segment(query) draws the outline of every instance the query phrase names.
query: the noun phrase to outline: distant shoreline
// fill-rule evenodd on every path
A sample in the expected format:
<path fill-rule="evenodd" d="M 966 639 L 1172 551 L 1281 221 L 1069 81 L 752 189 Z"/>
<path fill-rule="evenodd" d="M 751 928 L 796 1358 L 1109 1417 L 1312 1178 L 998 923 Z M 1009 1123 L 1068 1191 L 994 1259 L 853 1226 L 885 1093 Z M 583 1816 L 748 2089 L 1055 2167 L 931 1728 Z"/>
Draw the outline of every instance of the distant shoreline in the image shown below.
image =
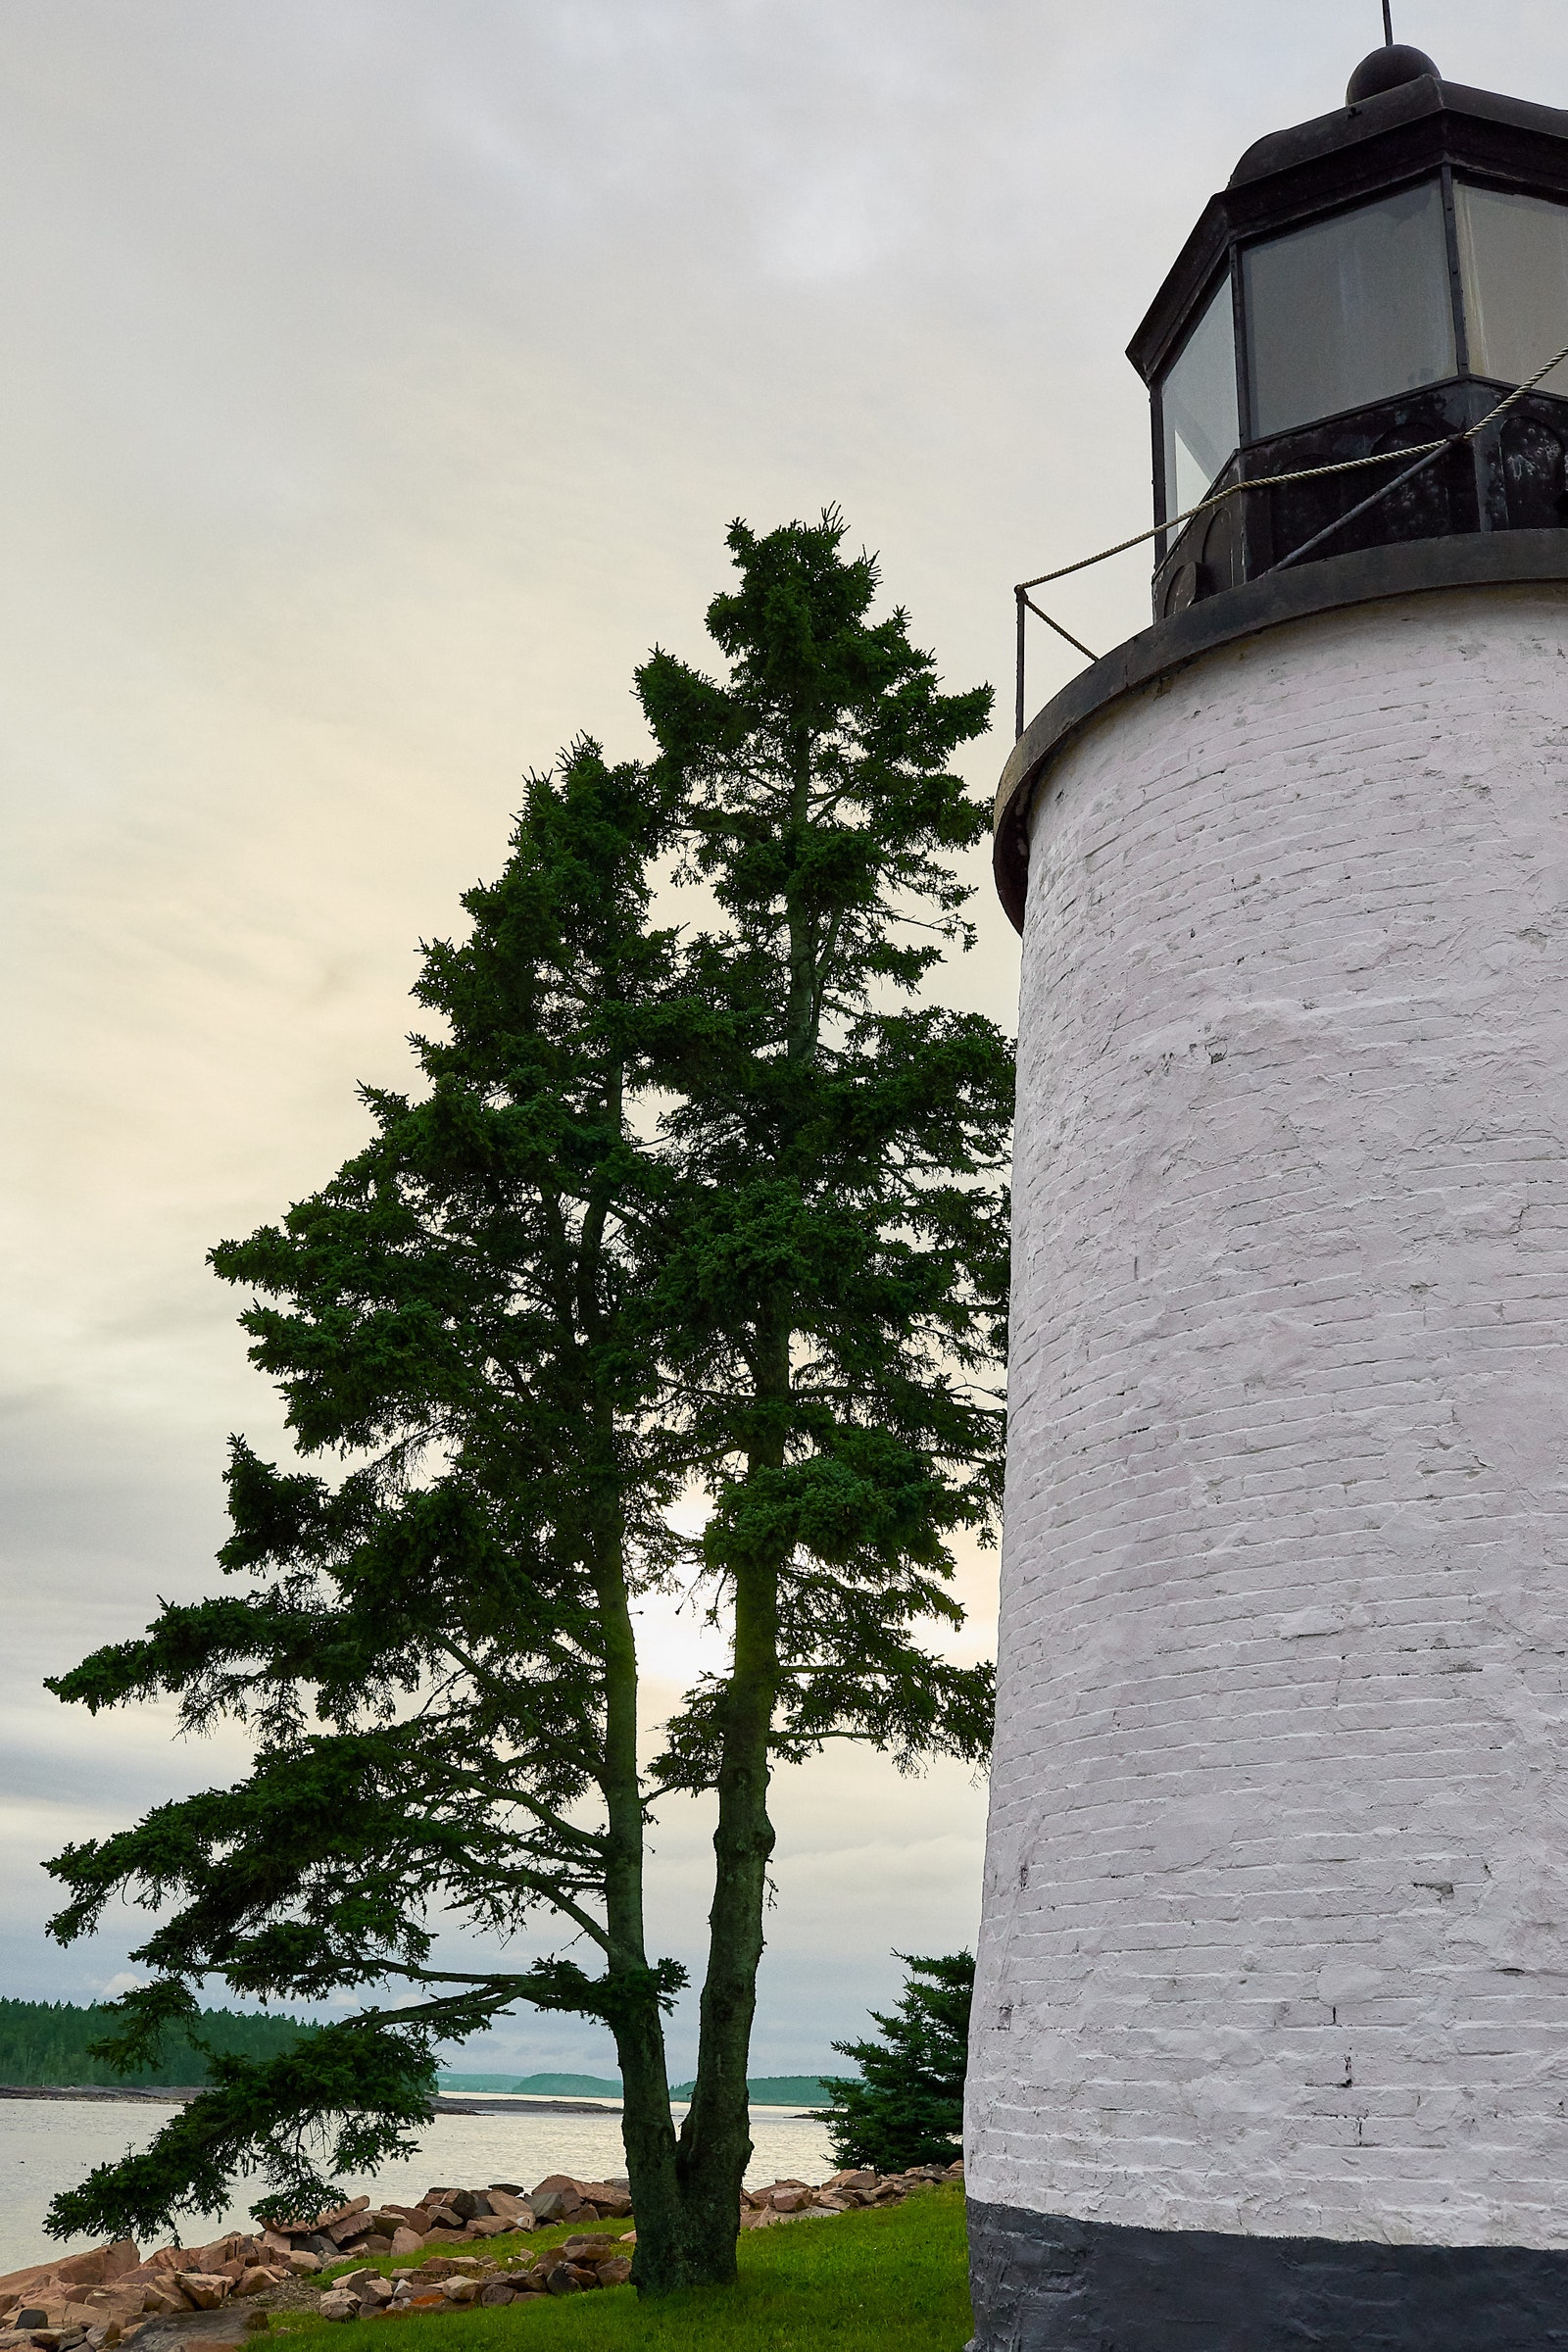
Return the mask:
<path fill-rule="evenodd" d="M 155 2085 L 151 2086 L 0 2085 L 0 2099 L 158 2104 L 187 2104 L 202 2095 L 203 2086 Z M 595 2101 L 537 2096 L 485 2097 L 482 2105 L 469 2104 L 460 2097 L 438 2095 L 431 2101 L 434 2114 L 470 2117 L 494 2113 L 602 2115 L 619 2115 L 622 2107 Z"/>

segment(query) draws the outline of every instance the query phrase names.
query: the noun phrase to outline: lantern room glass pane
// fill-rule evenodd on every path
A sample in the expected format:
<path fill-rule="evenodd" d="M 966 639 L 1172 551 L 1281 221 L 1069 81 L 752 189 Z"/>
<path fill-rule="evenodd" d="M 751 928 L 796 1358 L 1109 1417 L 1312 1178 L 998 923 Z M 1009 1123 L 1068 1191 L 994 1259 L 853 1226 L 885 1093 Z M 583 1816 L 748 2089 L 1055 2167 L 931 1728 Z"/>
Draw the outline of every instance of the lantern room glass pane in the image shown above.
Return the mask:
<path fill-rule="evenodd" d="M 1233 306 L 1230 278 L 1225 276 L 1161 384 L 1166 516 L 1173 516 L 1198 504 L 1237 449 L 1240 441 Z"/>
<path fill-rule="evenodd" d="M 1568 208 L 1537 197 L 1457 184 L 1455 194 L 1471 369 L 1511 386 L 1524 383 L 1568 340 Z M 1568 392 L 1568 363 L 1544 377 L 1542 387 L 1561 396 Z"/>
<path fill-rule="evenodd" d="M 1433 180 L 1249 249 L 1245 256 L 1245 292 L 1254 435 L 1270 435 L 1450 377 L 1456 370 L 1455 335 L 1441 185 Z"/>

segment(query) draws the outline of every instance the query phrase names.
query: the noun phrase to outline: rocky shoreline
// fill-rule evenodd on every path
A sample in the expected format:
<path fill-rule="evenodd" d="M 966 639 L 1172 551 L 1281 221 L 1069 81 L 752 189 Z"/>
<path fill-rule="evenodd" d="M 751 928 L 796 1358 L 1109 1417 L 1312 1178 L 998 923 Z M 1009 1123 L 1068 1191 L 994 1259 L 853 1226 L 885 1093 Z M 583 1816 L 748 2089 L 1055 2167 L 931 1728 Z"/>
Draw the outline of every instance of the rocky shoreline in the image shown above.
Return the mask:
<path fill-rule="evenodd" d="M 414 2206 L 360 2197 L 336 2208 L 249 2234 L 232 2232 L 193 2250 L 170 2243 L 144 2258 L 129 2239 L 0 2277 L 0 2352 L 107 2352 L 144 2337 L 142 2352 L 155 2352 L 173 2335 L 200 2335 L 204 2352 L 238 2346 L 268 2327 L 270 2310 L 313 2304 L 323 2319 L 337 2321 L 508 2303 L 621 2285 L 630 2278 L 636 2230 L 603 2231 L 597 2225 L 633 2219 L 626 2180 L 587 2181 L 557 2174 L 526 2193 L 517 2184 L 432 2188 Z M 791 2179 L 742 2193 L 739 2227 L 749 2230 L 900 2202 L 914 2192 L 963 2180 L 961 2163 L 883 2177 L 867 2170 L 839 2171 L 817 2185 Z M 565 2224 L 570 2234 L 535 2255 L 525 2246 L 484 2253 L 450 2253 L 445 2249 L 527 2235 L 553 2224 Z"/>

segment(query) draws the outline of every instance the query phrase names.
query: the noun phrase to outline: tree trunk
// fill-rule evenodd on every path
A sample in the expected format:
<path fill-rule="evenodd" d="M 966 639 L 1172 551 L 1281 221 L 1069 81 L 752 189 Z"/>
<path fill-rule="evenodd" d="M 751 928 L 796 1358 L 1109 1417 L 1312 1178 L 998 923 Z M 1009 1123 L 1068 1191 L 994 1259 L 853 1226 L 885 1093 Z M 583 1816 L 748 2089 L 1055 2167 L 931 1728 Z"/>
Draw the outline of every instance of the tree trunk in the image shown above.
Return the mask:
<path fill-rule="evenodd" d="M 741 2189 L 751 2151 L 747 2080 L 768 1862 L 776 1839 L 767 1812 L 769 1740 L 777 1675 L 777 1567 L 771 1562 L 743 1566 L 736 1579 L 734 1664 L 729 1686 L 718 1778 L 719 1817 L 713 1839 L 716 1862 L 708 1964 L 701 2001 L 698 2069 L 692 2104 L 682 2128 L 677 2161 L 684 2202 L 689 2265 L 694 2278 L 724 2284 L 734 2279 Z"/>
<path fill-rule="evenodd" d="M 684 2230 L 667 2079 L 662 2018 L 649 1979 L 643 1912 L 644 1822 L 637 1745 L 638 1661 L 624 1570 L 624 1538 L 619 1492 L 612 1471 L 606 1471 L 595 1533 L 596 1592 L 605 1649 L 606 1712 L 602 1788 L 607 1810 L 605 1887 L 610 2013 L 623 2083 L 623 2135 L 637 2232 L 632 2278 L 641 2292 L 658 2295 L 685 2282 Z M 595 1415 L 602 1443 L 601 1460 L 612 1460 L 612 1416 L 603 1407 Z"/>

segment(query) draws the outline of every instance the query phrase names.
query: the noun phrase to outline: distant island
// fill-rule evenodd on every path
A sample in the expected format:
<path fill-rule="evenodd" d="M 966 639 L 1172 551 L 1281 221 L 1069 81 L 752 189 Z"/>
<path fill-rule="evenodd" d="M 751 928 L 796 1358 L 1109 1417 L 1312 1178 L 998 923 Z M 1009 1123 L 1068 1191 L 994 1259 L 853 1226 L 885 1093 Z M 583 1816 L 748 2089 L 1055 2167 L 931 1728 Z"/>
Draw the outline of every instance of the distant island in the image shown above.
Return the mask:
<path fill-rule="evenodd" d="M 825 2082 L 819 2078 L 790 2077 L 748 2078 L 748 2091 L 751 2102 L 756 2105 L 772 2106 L 819 2106 L 828 2096 Z M 694 2082 L 672 2086 L 671 2097 L 678 2100 L 689 2098 L 695 2087 Z"/>
<path fill-rule="evenodd" d="M 622 2094 L 621 2081 L 568 2073 L 543 2073 L 520 2078 L 498 2074 L 463 2073 L 440 2070 L 436 2081 L 441 2093 L 488 2093 L 500 2095 L 544 2095 L 619 2099 Z M 824 2082 L 816 2077 L 749 2078 L 749 2096 L 754 2105 L 789 2107 L 821 2105 L 827 2095 Z M 696 2085 L 689 2082 L 671 2087 L 672 2100 L 689 2099 Z"/>
<path fill-rule="evenodd" d="M 540 2095 L 620 2099 L 622 2095 L 621 2081 L 571 2073 L 538 2073 L 521 2079 L 500 2074 L 437 2071 L 437 2086 L 442 2093 L 480 2092 L 511 2095 Z"/>
<path fill-rule="evenodd" d="M 158 2061 L 124 2076 L 88 2054 L 90 2044 L 108 2035 L 119 2023 L 104 2006 L 0 1999 L 0 2083 L 19 2086 L 198 2086 L 209 2080 L 208 2059 L 176 2028 L 166 2031 Z M 306 2022 L 274 2014 L 211 2010 L 200 2012 L 196 2030 L 217 2053 L 260 2060 L 277 2057 L 318 2029 Z"/>

